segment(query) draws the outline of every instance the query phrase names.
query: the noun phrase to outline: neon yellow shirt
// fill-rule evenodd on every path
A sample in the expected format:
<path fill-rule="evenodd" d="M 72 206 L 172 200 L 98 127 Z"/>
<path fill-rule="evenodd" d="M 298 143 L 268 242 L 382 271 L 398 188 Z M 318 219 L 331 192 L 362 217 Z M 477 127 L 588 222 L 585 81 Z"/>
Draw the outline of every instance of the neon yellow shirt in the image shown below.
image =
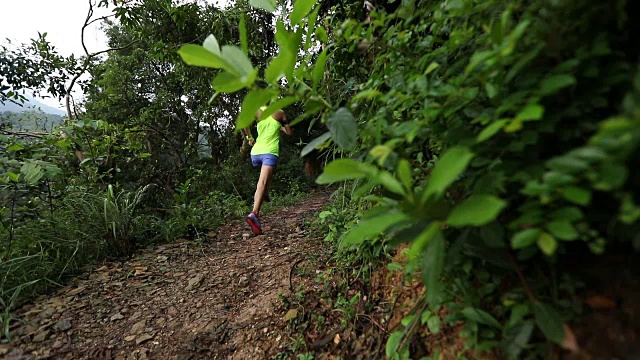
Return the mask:
<path fill-rule="evenodd" d="M 265 119 L 258 121 L 257 126 L 258 136 L 251 151 L 251 155 L 256 155 L 271 154 L 277 156 L 279 155 L 279 133 L 282 126 L 280 122 L 276 120 L 271 116 L 270 116 Z"/>

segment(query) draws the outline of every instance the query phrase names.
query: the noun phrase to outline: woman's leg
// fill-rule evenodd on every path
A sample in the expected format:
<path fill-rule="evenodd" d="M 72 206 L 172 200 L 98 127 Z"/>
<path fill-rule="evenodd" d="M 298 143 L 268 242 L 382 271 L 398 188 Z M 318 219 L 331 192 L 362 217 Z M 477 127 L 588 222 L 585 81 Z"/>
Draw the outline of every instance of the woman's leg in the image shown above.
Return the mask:
<path fill-rule="evenodd" d="M 269 184 L 275 168 L 276 166 L 262 165 L 259 179 L 257 185 L 256 191 L 254 197 L 254 202 L 253 213 L 259 216 L 259 212 L 261 207 L 264 200 L 264 196 L 267 188 Z"/>

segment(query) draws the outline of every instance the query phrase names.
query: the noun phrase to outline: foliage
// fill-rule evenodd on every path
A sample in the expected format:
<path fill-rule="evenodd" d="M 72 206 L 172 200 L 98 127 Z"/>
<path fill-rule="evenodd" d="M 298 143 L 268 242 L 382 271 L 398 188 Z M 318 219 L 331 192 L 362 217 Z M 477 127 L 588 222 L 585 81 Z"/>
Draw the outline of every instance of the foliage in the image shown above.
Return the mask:
<path fill-rule="evenodd" d="M 620 242 L 628 248 L 638 225 L 638 147 L 640 141 L 638 49 L 633 44 L 636 33 L 626 14 L 627 2 L 600 3 L 584 0 L 557 2 L 426 0 L 402 2 L 395 12 L 372 11 L 365 22 L 347 19 L 356 13 L 349 7 L 335 7 L 324 20 L 337 30 L 328 35 L 318 19 L 319 6 L 307 1 L 295 1 L 292 13 L 277 20 L 275 37 L 280 51 L 260 73 L 242 49 L 224 44 L 222 51 L 213 36 L 201 46 L 183 46 L 179 52 L 188 64 L 221 69 L 224 79 L 233 79 L 234 88 L 216 88 L 220 93 L 248 88 L 236 128 L 249 126 L 252 114 L 262 105 L 271 104 L 265 113 L 295 102 L 303 102 L 305 114 L 292 123 L 318 113 L 330 132 L 308 146 L 313 148 L 334 142 L 345 157 L 328 164 L 318 183 L 364 180 L 355 192 L 372 205 L 344 235 L 344 242 L 357 246 L 385 234 L 388 245 L 409 242 L 407 275 L 420 276 L 428 288 L 426 299 L 431 310 L 443 303 L 453 311 L 445 322 L 465 321 L 464 337 L 479 351 L 500 347 L 505 356 L 518 359 L 524 349 L 538 355 L 541 348 L 527 346 L 544 337 L 560 345 L 564 336 L 563 324 L 573 315 L 570 299 L 576 286 L 558 286 L 557 265 L 585 246 L 597 255 Z M 401 347 L 413 326 L 389 339 L 388 356 L 406 359 L 410 350 Z M 317 42 L 323 43 L 323 51 L 317 56 Z"/>

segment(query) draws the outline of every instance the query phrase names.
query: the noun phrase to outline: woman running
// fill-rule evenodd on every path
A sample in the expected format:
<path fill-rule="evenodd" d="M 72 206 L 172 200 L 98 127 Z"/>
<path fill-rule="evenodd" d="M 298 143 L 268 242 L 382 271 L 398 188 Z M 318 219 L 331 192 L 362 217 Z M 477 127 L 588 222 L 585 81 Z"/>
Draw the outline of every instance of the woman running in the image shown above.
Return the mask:
<path fill-rule="evenodd" d="M 258 136 L 256 140 L 253 139 L 249 128 L 242 129 L 246 139 L 252 147 L 251 154 L 252 165 L 257 168 L 260 167 L 260 175 L 254 197 L 254 203 L 253 210 L 247 217 L 247 221 L 255 235 L 262 234 L 261 224 L 259 218 L 259 211 L 264 200 L 268 198 L 267 189 L 278 162 L 279 150 L 279 136 L 281 131 L 290 136 L 293 132 L 288 123 L 286 115 L 281 109 L 263 120 L 259 120 L 267 106 L 263 106 L 256 114 L 257 128 Z"/>

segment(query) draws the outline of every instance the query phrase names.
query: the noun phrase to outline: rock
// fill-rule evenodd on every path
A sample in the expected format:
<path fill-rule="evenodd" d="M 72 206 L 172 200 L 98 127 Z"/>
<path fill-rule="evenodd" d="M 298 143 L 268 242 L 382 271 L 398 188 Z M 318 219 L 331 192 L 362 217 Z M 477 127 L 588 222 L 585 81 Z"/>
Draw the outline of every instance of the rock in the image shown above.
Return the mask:
<path fill-rule="evenodd" d="M 128 342 L 133 341 L 135 338 L 136 340 L 136 335 L 131 335 L 124 338 L 124 340 Z"/>
<path fill-rule="evenodd" d="M 137 334 L 141 333 L 144 329 L 146 325 L 146 320 L 141 320 L 133 325 L 130 332 L 133 334 Z"/>
<path fill-rule="evenodd" d="M 58 321 L 55 327 L 61 331 L 65 331 L 70 329 L 71 327 L 71 321 L 68 319 L 63 319 L 59 321 Z"/>
<path fill-rule="evenodd" d="M 113 321 L 115 321 L 123 319 L 124 317 L 121 313 L 117 313 L 112 316 L 111 316 L 110 320 Z"/>
<path fill-rule="evenodd" d="M 243 239 L 248 239 L 250 236 L 250 234 L 248 233 L 243 233 L 242 235 Z"/>
<path fill-rule="evenodd" d="M 198 287 L 202 281 L 203 277 L 203 275 L 201 274 L 199 274 L 192 278 L 188 281 L 188 285 L 185 290 L 188 291 L 189 291 Z"/>
<path fill-rule="evenodd" d="M 35 335 L 33 339 L 33 342 L 37 343 L 45 341 L 48 337 L 50 332 L 50 330 L 45 330 Z"/>
<path fill-rule="evenodd" d="M 145 334 L 138 336 L 136 339 L 136 344 L 139 345 L 143 343 L 152 339 L 153 339 L 154 336 L 149 334 Z"/>
<path fill-rule="evenodd" d="M 172 306 L 167 309 L 167 314 L 173 316 L 177 315 L 178 311 L 177 310 L 174 306 Z"/>
<path fill-rule="evenodd" d="M 61 348 L 64 344 L 63 340 L 57 339 L 52 346 L 53 349 L 57 349 Z"/>

